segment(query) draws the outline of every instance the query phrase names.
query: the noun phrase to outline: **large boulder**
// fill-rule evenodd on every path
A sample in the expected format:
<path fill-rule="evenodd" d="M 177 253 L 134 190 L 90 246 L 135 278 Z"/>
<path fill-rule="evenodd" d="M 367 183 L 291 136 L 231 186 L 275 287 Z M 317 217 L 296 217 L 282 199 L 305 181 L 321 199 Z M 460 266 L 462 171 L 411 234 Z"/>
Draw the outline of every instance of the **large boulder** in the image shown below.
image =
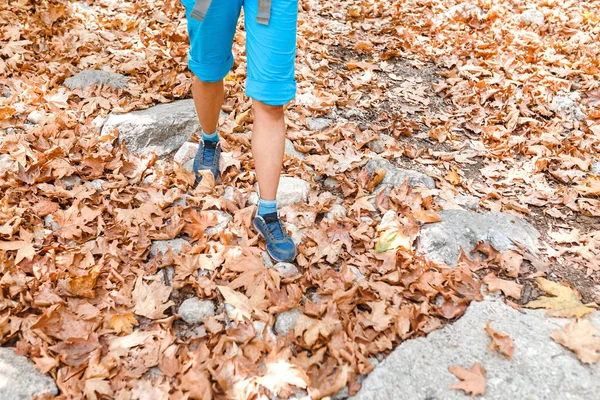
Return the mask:
<path fill-rule="evenodd" d="M 418 245 L 418 249 L 430 259 L 434 261 L 444 262 L 450 266 L 454 266 L 460 254 L 461 246 L 467 255 L 472 251 L 480 240 L 491 243 L 496 250 L 503 252 L 516 246 L 513 241 L 521 242 L 531 253 L 536 253 L 540 234 L 532 225 L 520 218 L 506 213 L 496 212 L 479 213 L 463 210 L 446 210 L 439 212 L 441 222 L 426 224 L 421 229 Z"/>
<path fill-rule="evenodd" d="M 105 84 L 111 86 L 116 89 L 122 89 L 126 87 L 128 82 L 127 77 L 117 73 L 99 70 L 85 70 L 79 72 L 71 77 L 67 78 L 64 82 L 64 85 L 71 89 L 82 88 L 86 88 L 94 84 Z"/>
<path fill-rule="evenodd" d="M 492 400 L 521 399 L 535 400 L 550 399 L 567 399 L 590 400 L 597 399 L 600 392 L 600 363 L 590 366 L 585 366 L 577 360 L 574 354 L 552 340 L 549 335 L 554 329 L 563 327 L 570 319 L 547 318 L 544 310 L 530 310 L 516 311 L 499 300 L 487 299 L 482 302 L 472 302 L 465 314 L 456 322 L 421 338 L 406 341 L 399 346 L 363 380 L 361 391 L 352 400 L 380 400 L 387 399 L 402 400 L 425 399 L 464 400 L 472 398 L 457 390 L 448 388 L 459 381 L 447 368 L 458 365 L 469 370 L 475 361 L 480 363 L 486 371 L 486 388 L 485 399 Z M 487 321 L 491 321 L 491 328 L 509 336 L 514 343 L 515 349 L 512 359 L 508 360 L 499 354 L 488 350 L 490 339 L 485 330 Z M 592 321 L 600 328 L 600 317 L 597 312 Z"/>
<path fill-rule="evenodd" d="M 34 364 L 25 357 L 16 355 L 13 348 L 0 348 L 0 399 L 5 400 L 19 400 L 32 399 L 36 396 L 49 395 L 55 396 L 58 395 L 58 390 L 52 378 L 39 372 L 34 366 Z"/>
<path fill-rule="evenodd" d="M 200 129 L 198 120 L 193 100 L 181 100 L 155 106 L 148 109 L 122 114 L 110 114 L 107 119 L 102 129 L 102 135 L 114 129 L 118 129 L 120 139 L 126 141 L 127 148 L 132 152 L 147 155 L 154 151 L 160 158 L 177 150 L 187 141 L 189 137 Z"/>
<path fill-rule="evenodd" d="M 295 177 L 281 176 L 276 197 L 277 199 L 277 204 L 278 208 L 282 208 L 288 206 L 300 203 L 306 202 L 308 198 L 308 193 L 310 189 L 310 184 L 306 181 L 300 178 Z M 255 186 L 258 193 L 260 190 L 258 183 Z"/>
<path fill-rule="evenodd" d="M 427 175 L 416 171 L 398 168 L 385 159 L 373 159 L 368 162 L 365 167 L 371 174 L 377 169 L 384 169 L 386 173 L 382 181 L 377 187 L 395 186 L 399 187 L 407 180 L 412 187 L 423 186 L 431 189 L 435 189 L 435 183 L 433 179 Z"/>

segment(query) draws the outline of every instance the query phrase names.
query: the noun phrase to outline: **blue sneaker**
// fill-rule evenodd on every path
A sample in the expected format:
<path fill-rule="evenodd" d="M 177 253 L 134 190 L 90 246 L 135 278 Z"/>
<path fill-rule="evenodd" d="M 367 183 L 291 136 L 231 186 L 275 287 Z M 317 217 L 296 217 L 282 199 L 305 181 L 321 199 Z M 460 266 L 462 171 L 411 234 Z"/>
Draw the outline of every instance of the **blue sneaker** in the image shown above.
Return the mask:
<path fill-rule="evenodd" d="M 264 216 L 256 215 L 253 222 L 256 229 L 266 241 L 266 248 L 269 255 L 277 262 L 293 262 L 297 254 L 295 244 L 287 233 L 282 227 L 278 214 L 275 212 L 273 213 L 265 214 Z"/>
<path fill-rule="evenodd" d="M 199 183 L 201 179 L 200 175 L 197 171 L 206 170 L 211 170 L 216 182 L 219 175 L 219 162 L 221 151 L 220 142 L 206 141 L 201 140 L 193 163 L 193 170 L 196 175 L 196 179 Z"/>

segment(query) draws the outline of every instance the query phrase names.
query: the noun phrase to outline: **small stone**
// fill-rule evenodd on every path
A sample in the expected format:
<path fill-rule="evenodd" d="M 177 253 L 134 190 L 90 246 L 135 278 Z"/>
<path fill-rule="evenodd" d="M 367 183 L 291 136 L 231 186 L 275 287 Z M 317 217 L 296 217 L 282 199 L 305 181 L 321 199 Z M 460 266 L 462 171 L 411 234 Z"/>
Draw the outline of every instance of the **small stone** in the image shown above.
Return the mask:
<path fill-rule="evenodd" d="M 554 97 L 551 105 L 551 109 L 560 116 L 568 119 L 572 121 L 577 120 L 583 120 L 586 116 L 581 110 L 577 102 L 579 98 L 577 93 L 570 93 L 568 94 L 558 95 Z"/>
<path fill-rule="evenodd" d="M 223 198 L 223 199 L 235 202 L 235 197 L 234 199 L 235 194 L 235 190 L 234 187 L 230 186 L 228 186 L 224 189 Z"/>
<path fill-rule="evenodd" d="M 291 278 L 295 277 L 299 275 L 299 272 L 297 268 L 294 264 L 283 262 L 279 262 L 272 267 L 273 268 L 279 272 L 284 278 Z"/>
<path fill-rule="evenodd" d="M 207 228 L 205 232 L 208 237 L 210 237 L 222 231 L 227 225 L 229 221 L 233 220 L 232 216 L 222 211 L 214 210 L 210 210 L 208 213 L 216 216 L 217 220 L 217 225 Z"/>
<path fill-rule="evenodd" d="M 356 281 L 361 281 L 365 279 L 365 277 L 356 266 L 350 265 L 349 264 L 348 268 L 356 277 Z"/>
<path fill-rule="evenodd" d="M 184 208 L 187 206 L 187 198 L 190 196 L 186 193 L 184 193 L 180 198 L 173 203 L 174 206 L 178 206 Z"/>
<path fill-rule="evenodd" d="M 0 174 L 4 173 L 6 171 L 10 171 L 15 161 L 6 154 L 1 154 L 0 157 Z"/>
<path fill-rule="evenodd" d="M 143 183 L 147 185 L 149 185 L 151 184 L 155 181 L 156 177 L 154 174 L 149 174 L 143 179 Z"/>
<path fill-rule="evenodd" d="M 110 113 L 102 129 L 102 136 L 115 129 L 119 130 L 119 140 L 125 140 L 129 151 L 143 155 L 147 155 L 154 151 L 160 158 L 177 150 L 195 133 L 200 130 L 200 128 L 193 99 L 181 100 L 159 105 L 143 110 L 122 114 Z"/>
<path fill-rule="evenodd" d="M 334 221 L 337 219 L 342 219 L 346 217 L 347 215 L 347 211 L 345 207 L 343 205 L 339 204 L 334 204 L 331 209 L 326 215 L 325 218 L 329 220 Z"/>
<path fill-rule="evenodd" d="M 328 177 L 323 183 L 324 187 L 330 189 L 336 188 L 339 184 L 339 182 L 337 179 L 330 177 Z"/>
<path fill-rule="evenodd" d="M 380 224 L 380 226 L 383 226 L 388 224 L 398 217 L 397 213 L 396 212 L 392 210 L 388 210 L 382 217 Z"/>
<path fill-rule="evenodd" d="M 94 84 L 104 84 L 109 85 L 116 89 L 124 89 L 127 85 L 128 79 L 124 76 L 120 74 L 106 71 L 96 70 L 84 70 L 69 78 L 64 81 L 64 85 L 71 89 L 82 88 L 86 88 Z"/>
<path fill-rule="evenodd" d="M 536 25 L 540 26 L 544 24 L 545 20 L 544 14 L 538 10 L 534 9 L 528 9 L 522 12 L 519 18 L 519 22 L 528 25 Z"/>
<path fill-rule="evenodd" d="M 48 117 L 49 115 L 41 111 L 37 110 L 36 110 L 32 112 L 27 116 L 27 120 L 33 124 L 39 124 L 42 120 L 43 119 Z"/>
<path fill-rule="evenodd" d="M 161 240 L 153 241 L 150 247 L 150 255 L 153 256 L 162 255 L 166 253 L 170 247 L 174 254 L 180 254 L 184 247 L 190 247 L 189 243 L 185 240 L 180 238 L 170 240 Z"/>
<path fill-rule="evenodd" d="M 262 251 L 261 254 L 262 257 L 265 265 L 268 268 L 272 268 L 274 265 L 272 260 L 267 251 Z"/>
<path fill-rule="evenodd" d="M 259 196 L 257 192 L 252 192 L 249 196 L 247 201 L 249 205 L 258 205 L 259 200 Z"/>
<path fill-rule="evenodd" d="M 304 154 L 296 150 L 296 149 L 292 141 L 288 139 L 286 139 L 285 144 L 285 154 L 290 155 L 288 156 L 294 157 L 299 159 L 303 159 L 305 156 Z"/>
<path fill-rule="evenodd" d="M 215 311 L 214 302 L 207 300 L 201 300 L 195 297 L 193 297 L 186 300 L 181 304 L 179 308 L 178 313 L 186 323 L 198 323 L 202 322 L 202 319 L 215 315 Z"/>
<path fill-rule="evenodd" d="M 354 108 L 347 110 L 344 115 L 348 119 L 352 119 L 353 117 L 362 118 L 363 116 L 363 112 L 358 108 Z"/>
<path fill-rule="evenodd" d="M 600 161 L 597 161 L 593 163 L 591 167 L 590 172 L 595 175 L 600 175 Z"/>
<path fill-rule="evenodd" d="M 286 335 L 292 330 L 293 330 L 298 318 L 302 313 L 298 308 L 294 309 L 277 314 L 276 320 L 275 324 L 274 329 L 276 333 L 282 335 Z"/>
<path fill-rule="evenodd" d="M 102 191 L 103 189 L 102 185 L 106 183 L 106 181 L 102 179 L 95 179 L 90 182 L 93 187 L 98 191 Z"/>
<path fill-rule="evenodd" d="M 454 201 L 460 204 L 464 205 L 465 208 L 471 210 L 476 209 L 480 204 L 480 199 L 474 196 L 466 195 L 455 196 Z"/>
<path fill-rule="evenodd" d="M 306 118 L 306 123 L 310 131 L 320 131 L 325 129 L 329 127 L 332 123 L 333 122 L 329 119 L 325 118 Z"/>
<path fill-rule="evenodd" d="M 44 226 L 54 232 L 60 229 L 60 226 L 55 222 L 53 217 L 52 214 L 49 214 L 44 217 Z"/>
<path fill-rule="evenodd" d="M 476 5 L 469 3 L 462 3 L 457 5 L 456 5 L 449 8 L 446 13 L 447 16 L 452 17 L 457 13 L 460 13 L 464 17 L 469 17 L 474 16 L 480 20 L 485 18 L 485 14 L 481 8 Z"/>
<path fill-rule="evenodd" d="M 190 160 L 193 160 L 197 152 L 199 145 L 198 143 L 189 142 L 185 142 L 179 149 L 174 156 L 174 161 L 179 163 L 183 165 Z"/>
<path fill-rule="evenodd" d="M 193 168 L 194 160 L 192 159 L 183 164 L 184 169 L 191 172 L 192 170 L 193 172 Z"/>
<path fill-rule="evenodd" d="M 365 216 L 364 216 L 360 218 L 360 219 L 362 223 L 366 223 L 368 225 L 373 225 L 374 221 L 372 218 Z"/>
<path fill-rule="evenodd" d="M 283 176 L 280 179 L 277 195 L 277 203 L 278 209 L 300 203 L 305 203 L 308 198 L 308 193 L 310 189 L 310 184 L 302 179 L 294 177 Z M 259 191 L 258 183 L 256 185 L 257 191 Z M 258 198 L 256 203 L 258 205 Z"/>
<path fill-rule="evenodd" d="M 386 173 L 382 181 L 378 186 L 378 187 L 392 186 L 399 187 L 403 184 L 405 180 L 409 181 L 410 186 L 414 187 L 419 186 L 423 186 L 431 189 L 435 189 L 435 183 L 433 179 L 427 175 L 416 171 L 400 169 L 394 166 L 386 159 L 373 159 L 368 162 L 365 167 L 372 174 L 377 169 L 384 169 Z"/>
<path fill-rule="evenodd" d="M 378 139 L 372 141 L 368 143 L 368 147 L 373 151 L 378 154 L 383 153 L 385 150 L 385 143 L 382 139 Z"/>
<path fill-rule="evenodd" d="M 70 190 L 77 186 L 81 184 L 81 179 L 79 176 L 75 175 L 70 175 L 72 176 L 67 176 L 62 178 L 61 181 L 67 190 Z"/>
<path fill-rule="evenodd" d="M 5 400 L 21 400 L 32 399 L 38 396 L 45 398 L 53 397 L 58 395 L 58 390 L 55 383 L 51 377 L 40 372 L 35 368 L 33 363 L 25 357 L 16 354 L 14 348 L 6 347 L 1 347 L 0 352 L 0 399 Z"/>
<path fill-rule="evenodd" d="M 296 245 L 296 246 L 300 245 L 303 241 L 303 240 L 306 235 L 307 229 L 305 228 L 300 228 L 295 225 L 291 223 L 285 223 L 285 228 L 289 233 L 292 240 Z"/>

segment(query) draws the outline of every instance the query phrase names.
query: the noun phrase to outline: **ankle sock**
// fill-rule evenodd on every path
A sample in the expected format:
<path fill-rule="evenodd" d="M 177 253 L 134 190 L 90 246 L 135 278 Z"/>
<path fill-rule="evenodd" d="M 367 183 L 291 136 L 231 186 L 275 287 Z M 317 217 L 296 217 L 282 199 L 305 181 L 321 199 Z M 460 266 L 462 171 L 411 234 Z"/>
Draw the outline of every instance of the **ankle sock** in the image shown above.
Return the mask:
<path fill-rule="evenodd" d="M 270 213 L 276 213 L 277 211 L 277 201 L 275 200 L 265 200 L 261 198 L 260 198 L 258 211 L 258 215 L 262 217 L 263 216 Z"/>
<path fill-rule="evenodd" d="M 208 134 L 204 132 L 202 132 L 202 140 L 205 141 L 218 142 L 219 140 L 218 130 L 215 130 L 215 132 Z"/>

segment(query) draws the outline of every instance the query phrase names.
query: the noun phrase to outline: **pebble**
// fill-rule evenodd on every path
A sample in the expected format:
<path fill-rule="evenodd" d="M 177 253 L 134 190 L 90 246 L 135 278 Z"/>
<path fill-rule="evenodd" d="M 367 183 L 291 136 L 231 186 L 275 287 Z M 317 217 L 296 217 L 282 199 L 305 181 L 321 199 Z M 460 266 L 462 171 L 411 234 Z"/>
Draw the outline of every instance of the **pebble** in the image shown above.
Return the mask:
<path fill-rule="evenodd" d="M 201 300 L 195 297 L 193 297 L 186 300 L 181 304 L 179 308 L 178 313 L 186 323 L 200 323 L 204 318 L 215 315 L 215 307 L 213 302 L 208 300 Z"/>
<path fill-rule="evenodd" d="M 274 328 L 277 334 L 286 335 L 292 330 L 293 330 L 296 324 L 298 317 L 303 313 L 298 309 L 297 308 L 277 314 L 276 320 Z"/>

